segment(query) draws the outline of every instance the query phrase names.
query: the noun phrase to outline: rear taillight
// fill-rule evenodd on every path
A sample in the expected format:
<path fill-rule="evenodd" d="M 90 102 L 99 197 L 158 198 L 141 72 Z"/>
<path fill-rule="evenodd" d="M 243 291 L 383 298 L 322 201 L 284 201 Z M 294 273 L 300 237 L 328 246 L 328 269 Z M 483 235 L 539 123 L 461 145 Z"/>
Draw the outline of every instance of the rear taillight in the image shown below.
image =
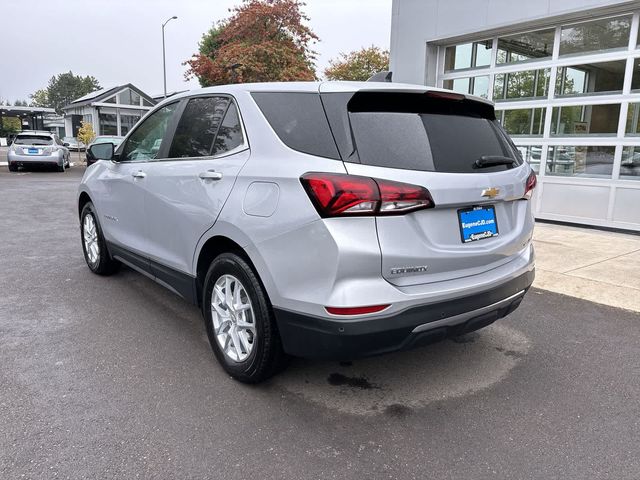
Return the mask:
<path fill-rule="evenodd" d="M 301 182 L 321 217 L 351 216 L 358 215 L 397 215 L 421 209 L 431 208 L 435 206 L 432 198 L 428 190 L 421 186 L 367 177 L 343 174 L 321 173 L 306 173 L 301 178 Z"/>
<path fill-rule="evenodd" d="M 537 178 L 536 173 L 532 171 L 527 179 L 525 183 L 525 191 L 523 197 L 525 199 L 530 200 L 533 194 L 533 190 L 534 190 L 537 184 Z"/>

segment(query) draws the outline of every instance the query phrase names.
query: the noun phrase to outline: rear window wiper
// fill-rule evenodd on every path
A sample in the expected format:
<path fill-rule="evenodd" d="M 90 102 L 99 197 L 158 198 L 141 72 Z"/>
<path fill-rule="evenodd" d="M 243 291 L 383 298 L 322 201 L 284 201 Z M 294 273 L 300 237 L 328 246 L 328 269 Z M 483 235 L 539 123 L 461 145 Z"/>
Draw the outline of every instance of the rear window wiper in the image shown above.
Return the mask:
<path fill-rule="evenodd" d="M 515 162 L 515 159 L 509 157 L 503 156 L 498 156 L 484 155 L 475 161 L 474 167 L 479 168 L 484 168 L 502 165 L 512 166 Z"/>

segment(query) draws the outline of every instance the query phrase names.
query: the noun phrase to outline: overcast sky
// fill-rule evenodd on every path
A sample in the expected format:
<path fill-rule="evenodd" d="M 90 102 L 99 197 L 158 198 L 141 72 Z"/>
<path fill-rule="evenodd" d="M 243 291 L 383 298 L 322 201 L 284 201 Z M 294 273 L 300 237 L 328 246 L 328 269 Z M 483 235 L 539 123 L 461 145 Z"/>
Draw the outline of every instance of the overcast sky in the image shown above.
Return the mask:
<path fill-rule="evenodd" d="M 0 0 L 0 7 L 0 60 L 2 67 L 0 78 L 0 98 L 13 102 L 18 99 L 28 99 L 29 94 L 45 86 L 52 75 L 71 70 L 75 74 L 96 76 L 103 88 L 130 82 L 152 95 L 162 93 L 162 58 L 161 23 L 173 15 L 180 17 L 166 26 L 167 58 L 167 90 L 172 91 L 199 87 L 196 79 L 185 83 L 183 62 L 195 52 L 201 36 L 214 22 L 229 15 L 228 9 L 242 0 Z M 310 25 L 321 41 L 313 47 L 318 53 L 317 69 L 320 75 L 329 60 L 341 53 L 372 45 L 389 49 L 391 14 L 391 0 L 307 0 L 305 10 L 310 19 Z"/>

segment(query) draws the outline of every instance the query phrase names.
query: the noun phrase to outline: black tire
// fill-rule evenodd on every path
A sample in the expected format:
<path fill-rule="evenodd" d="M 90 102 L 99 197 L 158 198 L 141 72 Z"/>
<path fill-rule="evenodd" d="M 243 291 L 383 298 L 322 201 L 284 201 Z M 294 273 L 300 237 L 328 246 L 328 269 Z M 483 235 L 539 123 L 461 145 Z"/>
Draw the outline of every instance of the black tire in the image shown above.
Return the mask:
<path fill-rule="evenodd" d="M 108 251 L 107 247 L 95 209 L 92 203 L 88 202 L 83 208 L 80 217 L 80 224 L 81 242 L 86 263 L 90 270 L 94 273 L 99 275 L 108 276 L 118 271 L 121 265 L 118 261 L 113 259 Z M 84 238 L 85 218 L 88 214 L 92 216 L 95 225 L 96 231 L 98 250 L 97 259 L 92 262 L 88 255 Z"/>
<path fill-rule="evenodd" d="M 57 165 L 56 168 L 58 172 L 63 173 L 65 172 L 65 163 L 64 158 L 61 165 Z"/>
<path fill-rule="evenodd" d="M 9 164 L 8 167 L 9 172 L 16 172 L 18 171 L 18 167 L 15 165 L 13 165 Z"/>
<path fill-rule="evenodd" d="M 288 364 L 288 358 L 282 348 L 280 337 L 269 299 L 264 288 L 256 274 L 246 260 L 233 253 L 224 253 L 215 258 L 210 266 L 204 282 L 203 291 L 202 310 L 210 344 L 218 360 L 226 372 L 232 377 L 240 382 L 254 384 L 264 381 L 280 371 Z M 253 339 L 254 344 L 250 354 L 244 361 L 235 361 L 227 356 L 219 345 L 215 334 L 213 322 L 211 300 L 215 283 L 222 275 L 231 275 L 237 278 L 244 288 L 251 302 L 256 333 Z"/>

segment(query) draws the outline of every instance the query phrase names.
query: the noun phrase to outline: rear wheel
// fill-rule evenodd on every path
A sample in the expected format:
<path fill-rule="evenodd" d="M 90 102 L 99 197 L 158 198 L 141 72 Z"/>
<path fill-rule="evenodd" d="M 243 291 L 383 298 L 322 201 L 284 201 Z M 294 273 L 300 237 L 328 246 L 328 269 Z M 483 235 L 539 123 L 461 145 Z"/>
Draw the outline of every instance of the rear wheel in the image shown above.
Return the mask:
<path fill-rule="evenodd" d="M 212 348 L 218 360 L 229 375 L 243 383 L 258 383 L 267 379 L 282 369 L 286 364 L 287 358 L 283 351 L 274 316 L 265 290 L 251 266 L 241 257 L 232 253 L 224 253 L 216 258 L 212 263 L 205 278 L 202 307 L 208 336 Z"/>
<path fill-rule="evenodd" d="M 93 204 L 89 202 L 82 208 L 81 219 L 81 233 L 82 243 L 85 260 L 90 270 L 99 275 L 109 275 L 114 273 L 120 268 L 120 263 L 110 257 L 102 231 L 97 218 Z"/>
<path fill-rule="evenodd" d="M 11 172 L 16 172 L 18 171 L 18 167 L 16 165 L 12 165 L 10 162 L 7 169 Z"/>
<path fill-rule="evenodd" d="M 64 158 L 61 163 L 61 164 L 56 166 L 58 172 L 65 172 L 65 163 Z"/>

